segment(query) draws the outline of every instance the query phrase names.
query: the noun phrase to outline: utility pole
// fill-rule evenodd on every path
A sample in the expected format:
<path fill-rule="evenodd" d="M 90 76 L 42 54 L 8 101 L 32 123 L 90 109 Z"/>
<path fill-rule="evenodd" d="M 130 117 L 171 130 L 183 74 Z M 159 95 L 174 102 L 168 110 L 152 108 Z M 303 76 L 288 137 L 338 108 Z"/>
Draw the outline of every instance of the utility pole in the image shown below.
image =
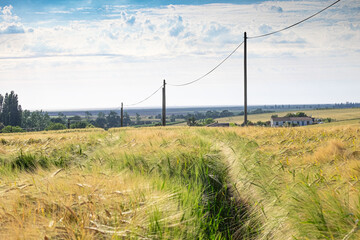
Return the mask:
<path fill-rule="evenodd" d="M 123 117 L 124 119 L 123 110 L 123 103 L 121 103 L 121 127 L 123 127 Z"/>
<path fill-rule="evenodd" d="M 248 123 L 247 116 L 247 35 L 245 31 L 244 33 L 244 126 L 247 126 L 247 121 Z"/>
<path fill-rule="evenodd" d="M 166 90 L 165 92 L 166 82 L 164 78 L 163 82 L 162 97 L 162 126 L 166 126 Z"/>

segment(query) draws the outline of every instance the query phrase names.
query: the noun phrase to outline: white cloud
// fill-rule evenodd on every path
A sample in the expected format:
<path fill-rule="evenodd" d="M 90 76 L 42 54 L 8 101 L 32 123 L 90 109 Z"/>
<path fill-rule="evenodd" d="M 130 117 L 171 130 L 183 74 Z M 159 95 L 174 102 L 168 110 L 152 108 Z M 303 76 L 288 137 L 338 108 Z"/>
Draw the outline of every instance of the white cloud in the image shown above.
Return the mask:
<path fill-rule="evenodd" d="M 69 21 L 54 27 L 33 27 L 26 31 L 18 17 L 12 14 L 12 6 L 5 7 L 1 10 L 3 19 L 8 19 L 0 26 L 0 33 L 27 33 L 27 37 L 17 41 L 19 49 L 14 49 L 15 52 L 21 52 L 26 55 L 39 54 L 39 46 L 44 45 L 42 54 L 46 55 L 56 53 L 60 49 L 66 54 L 105 54 L 110 53 L 141 57 L 146 56 L 164 56 L 168 55 L 174 57 L 178 54 L 187 54 L 208 53 L 212 55 L 230 51 L 238 43 L 242 41 L 243 32 L 247 31 L 249 36 L 266 33 L 279 29 L 302 19 L 326 5 L 322 2 L 290 1 L 283 2 L 266 2 L 259 4 L 244 5 L 222 4 L 212 4 L 197 6 L 172 5 L 164 8 L 154 8 L 127 10 L 125 6 L 107 6 L 106 11 L 111 19 L 80 21 Z M 293 46 L 293 55 L 313 53 L 312 47 L 317 47 L 321 52 L 331 51 L 333 41 L 339 38 L 336 33 L 346 36 L 348 43 L 338 45 L 344 51 L 353 51 L 353 45 L 357 46 L 360 35 L 358 17 L 351 21 L 347 19 L 346 13 L 343 9 L 349 9 L 353 4 L 349 2 L 339 6 L 335 17 L 330 14 L 319 15 L 319 18 L 289 31 L 255 42 L 259 46 L 254 54 L 280 54 L 290 51 L 286 43 L 301 43 L 301 46 Z M 277 43 L 277 49 L 270 47 L 268 43 Z M 58 13 L 69 13 L 69 11 L 52 11 Z M 75 13 L 84 9 L 72 9 Z M 341 21 L 345 21 L 347 26 L 344 27 Z M 328 24 L 335 18 L 335 23 Z M 302 49 L 306 46 L 310 51 Z"/>
<path fill-rule="evenodd" d="M 2 19 L 2 21 L 0 21 L 0 34 L 12 34 L 25 33 L 24 27 L 23 26 L 20 22 L 20 18 L 12 13 L 13 8 L 12 5 L 11 5 L 1 8 L 0 6 L 0 19 Z"/>
<path fill-rule="evenodd" d="M 243 39 L 244 30 L 251 36 L 266 33 L 283 28 L 300 20 L 323 8 L 329 1 L 310 1 L 282 1 L 245 5 L 223 4 L 212 4 L 196 6 L 186 5 L 175 5 L 159 8 L 133 9 L 126 6 L 108 6 L 102 18 L 84 19 L 32 24 L 28 24 L 15 15 L 11 6 L 0 9 L 0 31 L 7 34 L 0 34 L 0 89 L 9 86 L 29 86 L 40 82 L 41 87 L 51 82 L 48 95 L 60 96 L 59 88 L 70 94 L 62 84 L 75 80 L 74 88 L 79 90 L 84 83 L 93 97 L 97 94 L 102 97 L 95 98 L 114 101 L 118 97 L 117 88 L 122 88 L 121 97 L 129 101 L 136 101 L 158 85 L 157 81 L 166 78 L 178 83 L 190 80 L 201 75 L 214 66 L 232 51 Z M 312 76 L 322 83 L 329 79 L 334 82 L 346 75 L 348 82 L 360 87 L 355 81 L 359 74 L 360 40 L 360 17 L 353 9 L 357 7 L 355 1 L 344 1 L 308 22 L 284 32 L 261 39 L 248 40 L 250 86 L 260 88 L 265 84 L 265 89 L 270 89 L 272 80 L 281 85 L 304 81 L 310 87 Z M 173 93 L 181 102 L 169 100 L 173 105 L 192 105 L 191 96 L 196 96 L 203 86 L 209 86 L 208 91 L 219 92 L 222 97 L 221 101 L 208 97 L 208 92 L 202 92 L 199 98 L 204 100 L 195 104 L 223 104 L 234 102 L 238 95 L 226 93 L 228 86 L 235 86 L 238 93 L 242 77 L 242 48 L 232 59 L 202 83 L 189 90 L 189 99 L 183 99 L 183 91 Z M 251 102 L 264 103 L 266 94 L 264 89 L 259 96 L 253 88 Z M 87 102 L 97 107 L 109 106 L 108 102 L 98 103 L 90 97 L 83 96 Z M 281 91 L 273 90 L 273 102 L 280 102 Z M 54 102 L 49 107 L 60 108 L 65 103 Z M 132 94 L 138 86 L 144 87 L 137 95 Z M 87 9 L 71 9 L 72 13 L 91 10 Z M 44 92 L 42 88 L 36 92 L 39 96 Z M 157 102 L 151 100 L 148 105 L 153 105 Z M 38 99 L 36 104 L 43 104 L 42 100 Z M 322 101 L 329 101 L 329 97 L 324 97 Z M 23 34 L 8 34 L 12 31 Z M 99 78 L 101 83 L 95 83 Z"/>

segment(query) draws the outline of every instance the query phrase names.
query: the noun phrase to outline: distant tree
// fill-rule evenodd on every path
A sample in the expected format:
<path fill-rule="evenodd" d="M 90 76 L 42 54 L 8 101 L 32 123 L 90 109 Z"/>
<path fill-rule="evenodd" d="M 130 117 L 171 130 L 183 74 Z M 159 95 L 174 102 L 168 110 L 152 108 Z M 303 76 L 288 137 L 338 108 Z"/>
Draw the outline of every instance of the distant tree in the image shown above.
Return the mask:
<path fill-rule="evenodd" d="M 307 117 L 307 115 L 303 112 L 298 112 L 296 113 L 289 113 L 284 116 L 286 117 Z"/>
<path fill-rule="evenodd" d="M 27 110 L 25 110 L 22 115 L 22 127 L 26 129 L 33 130 L 43 130 L 49 126 L 52 122 L 50 117 L 48 114 L 48 113 L 41 111 L 35 111 L 31 112 Z"/>
<path fill-rule="evenodd" d="M 90 120 L 92 116 L 92 114 L 88 111 L 85 112 L 85 117 L 87 121 L 91 121 Z"/>
<path fill-rule="evenodd" d="M 5 126 L 9 125 L 12 126 L 21 126 L 22 114 L 21 104 L 20 106 L 18 103 L 18 95 L 13 92 L 12 90 L 10 94 L 6 93 L 5 97 L 4 99 L 1 95 L 0 99 L 2 103 L 0 104 L 1 106 L 1 123 L 2 121 Z"/>
<path fill-rule="evenodd" d="M 69 118 L 71 121 L 81 121 L 81 116 L 77 115 L 74 116 Z"/>
<path fill-rule="evenodd" d="M 97 119 L 95 120 L 95 124 L 96 126 L 101 128 L 105 128 L 107 124 L 107 121 L 105 117 L 105 114 L 101 112 L 99 112 L 98 115 Z"/>
<path fill-rule="evenodd" d="M 17 126 L 13 126 L 9 125 L 5 127 L 0 131 L 3 133 L 11 133 L 20 132 L 24 132 L 24 131 L 21 127 Z"/>
<path fill-rule="evenodd" d="M 141 118 L 139 114 L 137 112 L 136 115 L 136 125 L 140 125 L 141 123 Z"/>
<path fill-rule="evenodd" d="M 210 118 L 208 118 L 204 120 L 204 124 L 207 125 L 215 122 L 214 119 Z"/>
<path fill-rule="evenodd" d="M 196 120 L 194 116 L 190 116 L 192 117 L 187 118 L 187 125 L 190 126 L 195 126 L 196 124 Z"/>
<path fill-rule="evenodd" d="M 306 114 L 303 112 L 297 112 L 296 115 L 298 117 L 308 117 L 307 114 Z"/>
<path fill-rule="evenodd" d="M 78 121 L 80 122 L 76 122 L 70 125 L 71 130 L 72 129 L 85 128 L 86 128 L 88 124 L 87 122 L 83 121 Z"/>
<path fill-rule="evenodd" d="M 2 95 L 0 93 L 0 123 L 2 123 L 2 111 L 3 99 L 4 99 Z"/>
<path fill-rule="evenodd" d="M 170 117 L 170 122 L 175 122 L 176 120 L 176 118 L 174 114 L 173 113 Z"/>
<path fill-rule="evenodd" d="M 289 113 L 284 116 L 286 117 L 296 117 L 296 114 L 294 113 Z"/>
<path fill-rule="evenodd" d="M 51 118 L 51 122 L 54 123 L 59 123 L 65 125 L 66 125 L 66 121 L 63 121 L 65 120 L 59 117 L 55 118 Z"/>
<path fill-rule="evenodd" d="M 120 125 L 121 120 L 117 113 L 114 111 L 110 111 L 110 112 L 106 118 L 108 126 L 106 126 L 110 128 L 113 127 L 119 127 Z"/>
<path fill-rule="evenodd" d="M 227 110 L 223 110 L 220 114 L 220 117 L 227 117 L 235 115 L 231 112 Z"/>
<path fill-rule="evenodd" d="M 49 125 L 45 130 L 61 130 L 66 129 L 66 126 L 64 124 L 58 123 L 53 123 Z"/>
<path fill-rule="evenodd" d="M 58 118 L 61 118 L 62 119 L 64 124 L 68 123 L 67 122 L 67 117 L 64 113 L 60 112 L 58 114 Z"/>
<path fill-rule="evenodd" d="M 128 113 L 126 111 L 124 114 L 124 119 L 123 120 L 124 126 L 128 126 L 132 124 L 131 118 L 130 117 Z"/>

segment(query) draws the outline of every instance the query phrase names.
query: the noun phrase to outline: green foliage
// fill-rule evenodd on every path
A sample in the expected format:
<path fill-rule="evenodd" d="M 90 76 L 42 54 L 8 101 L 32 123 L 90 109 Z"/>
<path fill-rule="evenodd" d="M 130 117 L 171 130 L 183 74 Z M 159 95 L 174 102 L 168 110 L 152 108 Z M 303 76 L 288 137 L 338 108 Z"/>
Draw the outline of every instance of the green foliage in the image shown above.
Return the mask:
<path fill-rule="evenodd" d="M 210 118 L 208 118 L 204 120 L 204 124 L 207 125 L 215 122 L 214 119 Z"/>
<path fill-rule="evenodd" d="M 121 122 L 121 119 L 115 111 L 110 111 L 110 112 L 106 118 L 107 123 L 107 127 L 110 128 L 115 127 L 119 127 Z"/>
<path fill-rule="evenodd" d="M 54 123 L 52 124 L 45 129 L 45 130 L 49 131 L 47 130 L 61 130 L 66 129 L 66 126 L 64 124 L 58 123 Z"/>
<path fill-rule="evenodd" d="M 139 125 L 141 124 L 141 118 L 139 114 L 137 112 L 136 115 L 136 123 L 134 124 Z"/>
<path fill-rule="evenodd" d="M 328 117 L 328 118 L 323 119 L 323 120 L 325 123 L 329 123 L 335 121 L 334 119 Z"/>
<path fill-rule="evenodd" d="M 284 116 L 286 117 L 309 117 L 303 112 L 299 112 L 295 113 L 289 113 Z"/>
<path fill-rule="evenodd" d="M 88 123 L 84 121 L 78 121 L 80 122 L 76 122 L 70 125 L 70 128 L 73 129 L 77 129 L 86 128 L 88 125 Z"/>
<path fill-rule="evenodd" d="M 0 122 L 2 122 L 5 126 L 9 125 L 12 126 L 21 126 L 22 118 L 22 110 L 21 105 L 18 104 L 18 95 L 13 92 L 15 91 L 11 91 L 9 95 L 7 92 L 4 98 L 1 94 L 0 97 Z"/>
<path fill-rule="evenodd" d="M 3 133 L 13 133 L 20 132 L 24 132 L 24 131 L 21 127 L 17 126 L 8 126 L 4 127 L 1 131 Z"/>
<path fill-rule="evenodd" d="M 45 130 L 52 122 L 48 113 L 42 111 L 35 111 L 31 112 L 27 110 L 25 110 L 22 115 L 22 127 L 29 130 L 33 130 L 38 131 Z"/>

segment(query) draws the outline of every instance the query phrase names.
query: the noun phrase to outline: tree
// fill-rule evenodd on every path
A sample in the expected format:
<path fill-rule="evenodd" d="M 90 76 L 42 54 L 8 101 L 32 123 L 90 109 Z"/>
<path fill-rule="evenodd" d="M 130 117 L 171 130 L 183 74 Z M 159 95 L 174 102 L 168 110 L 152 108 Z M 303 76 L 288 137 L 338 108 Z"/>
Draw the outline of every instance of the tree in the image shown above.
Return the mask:
<path fill-rule="evenodd" d="M 92 114 L 88 111 L 85 112 L 85 119 L 86 117 L 87 121 L 91 121 L 90 120 L 92 116 Z"/>
<path fill-rule="evenodd" d="M 101 128 L 105 128 L 107 124 L 107 121 L 105 117 L 105 114 L 101 112 L 99 112 L 98 115 L 97 119 L 95 120 L 95 124 L 96 126 Z"/>
<path fill-rule="evenodd" d="M 47 128 L 48 126 L 52 124 L 52 120 L 48 114 L 48 113 L 41 111 L 37 111 L 31 112 L 25 109 L 22 115 L 22 127 L 26 129 L 39 130 L 43 130 Z"/>
<path fill-rule="evenodd" d="M 187 118 L 187 125 L 190 126 L 195 126 L 196 124 L 196 120 L 194 116 L 190 116 L 192 117 Z"/>
<path fill-rule="evenodd" d="M 114 111 L 110 111 L 110 112 L 106 118 L 108 126 L 106 126 L 110 128 L 113 127 L 119 127 L 120 125 L 121 120 L 117 113 Z"/>
<path fill-rule="evenodd" d="M 170 117 L 170 122 L 175 122 L 176 120 L 176 118 L 174 114 L 173 113 Z"/>
<path fill-rule="evenodd" d="M 137 112 L 136 115 L 136 125 L 140 125 L 141 123 L 141 118 L 139 114 Z"/>
<path fill-rule="evenodd" d="M 4 127 L 1 132 L 4 133 L 11 133 L 20 132 L 24 132 L 24 131 L 21 127 L 17 126 L 13 126 L 7 125 L 9 126 Z"/>
<path fill-rule="evenodd" d="M 61 130 L 66 129 L 66 126 L 64 124 L 58 123 L 53 123 L 44 130 L 48 130 L 46 131 L 50 130 Z"/>
<path fill-rule="evenodd" d="M 80 122 L 76 122 L 70 125 L 71 130 L 72 129 L 85 128 L 86 128 L 88 124 L 89 123 L 82 121 L 78 121 Z"/>
<path fill-rule="evenodd" d="M 124 122 L 123 120 L 124 126 L 132 125 L 130 124 L 132 123 L 129 115 L 126 111 L 124 114 Z"/>
<path fill-rule="evenodd" d="M 3 97 L 0 93 L 0 122 L 2 122 L 2 109 L 3 101 Z"/>
<path fill-rule="evenodd" d="M 295 116 L 300 117 L 307 117 L 307 115 L 303 112 L 299 112 L 295 114 L 297 115 Z"/>
<path fill-rule="evenodd" d="M 6 93 L 5 98 L 1 97 L 0 96 L 1 104 L 1 123 L 2 121 L 5 126 L 9 125 L 12 126 L 21 126 L 22 114 L 21 104 L 20 106 L 18 103 L 18 95 L 13 92 L 12 90 L 10 94 Z"/>

